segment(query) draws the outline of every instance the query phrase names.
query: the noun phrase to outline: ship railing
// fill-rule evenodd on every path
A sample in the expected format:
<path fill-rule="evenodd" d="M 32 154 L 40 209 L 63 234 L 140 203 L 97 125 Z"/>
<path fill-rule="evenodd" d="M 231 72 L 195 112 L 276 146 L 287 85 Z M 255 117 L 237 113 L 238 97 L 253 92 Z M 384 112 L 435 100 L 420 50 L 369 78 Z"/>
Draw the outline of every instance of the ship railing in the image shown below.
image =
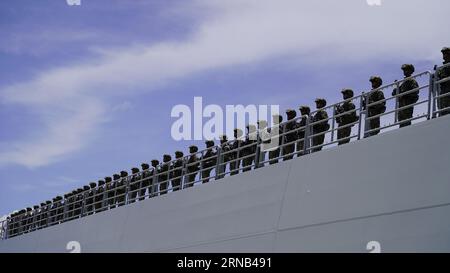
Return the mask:
<path fill-rule="evenodd" d="M 448 108 L 439 108 L 439 101 L 450 95 L 450 93 L 441 94 L 441 85 L 449 81 L 450 77 L 439 79 L 437 77 L 439 71 L 448 66 L 436 67 L 434 72 L 427 71 L 381 87 L 311 112 L 309 115 L 297 117 L 279 124 L 272 123 L 268 131 L 272 132 L 269 138 L 261 139 L 262 129 L 252 133 L 251 143 L 245 136 L 167 162 L 163 162 L 157 166 L 123 177 L 52 203 L 16 216 L 0 221 L 0 238 L 5 239 L 105 211 L 125 205 L 199 185 L 256 169 L 282 161 L 316 152 L 333 147 L 347 140 L 350 142 L 369 137 L 375 131 L 382 133 L 389 131 L 394 127 L 410 121 L 415 123 L 436 117 Z M 403 82 L 409 79 L 415 79 L 420 87 L 401 94 L 395 93 L 391 95 L 391 90 L 398 89 Z M 419 101 L 399 108 L 399 98 L 419 91 Z M 386 112 L 369 117 L 367 109 L 381 103 L 386 103 Z M 410 108 L 413 107 L 416 114 L 407 120 L 398 121 L 398 112 Z M 371 93 L 378 90 L 384 93 L 385 99 L 369 104 L 368 99 Z M 336 120 L 354 113 L 359 118 L 355 121 L 344 125 L 337 124 Z M 340 114 L 335 110 L 345 102 L 352 102 L 356 108 Z M 338 131 L 346 128 L 351 128 L 350 136 L 338 139 Z M 324 111 L 329 115 L 326 119 L 314 121 L 313 117 L 320 111 Z M 328 123 L 330 129 L 318 132 L 314 130 L 314 125 Z M 370 121 L 380 118 L 380 128 L 370 128 Z M 325 137 L 323 143 L 316 144 L 314 140 L 321 136 Z M 278 143 L 273 147 L 266 149 L 267 140 L 272 143 Z M 298 125 L 303 118 L 304 126 Z M 207 157 L 208 151 L 212 157 Z"/>

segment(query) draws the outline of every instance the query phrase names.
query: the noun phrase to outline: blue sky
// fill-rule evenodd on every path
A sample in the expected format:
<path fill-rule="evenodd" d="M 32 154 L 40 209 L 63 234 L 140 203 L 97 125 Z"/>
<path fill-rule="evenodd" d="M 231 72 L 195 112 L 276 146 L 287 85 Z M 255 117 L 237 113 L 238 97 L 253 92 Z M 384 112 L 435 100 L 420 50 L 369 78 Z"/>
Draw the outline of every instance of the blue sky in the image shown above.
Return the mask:
<path fill-rule="evenodd" d="M 177 104 L 192 105 L 194 96 L 202 96 L 205 104 L 277 104 L 281 110 L 307 104 L 312 105 L 315 97 L 325 97 L 330 102 L 338 101 L 342 87 L 352 87 L 357 94 L 369 88 L 368 78 L 375 74 L 381 75 L 386 83 L 403 77 L 399 66 L 404 63 L 414 63 L 417 71 L 427 70 L 441 62 L 440 48 L 450 45 L 448 33 L 450 1 L 444 0 L 383 0 L 381 6 L 371 7 L 363 0 L 277 0 L 182 0 L 82 0 L 82 6 L 68 6 L 65 0 L 11 0 L 0 3 L 0 215 L 35 204 L 124 169 L 133 167 L 179 149 L 186 151 L 192 141 L 174 141 L 169 133 L 174 120 L 170 115 L 172 107 Z"/>

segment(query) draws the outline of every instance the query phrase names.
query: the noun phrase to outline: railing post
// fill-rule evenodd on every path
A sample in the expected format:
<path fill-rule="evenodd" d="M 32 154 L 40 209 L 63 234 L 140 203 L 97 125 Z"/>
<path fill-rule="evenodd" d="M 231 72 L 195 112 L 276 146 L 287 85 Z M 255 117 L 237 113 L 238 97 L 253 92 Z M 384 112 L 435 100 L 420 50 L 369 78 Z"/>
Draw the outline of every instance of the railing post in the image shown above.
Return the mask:
<path fill-rule="evenodd" d="M 399 102 L 399 98 L 398 96 L 400 93 L 399 85 L 396 79 L 395 82 L 396 87 L 395 92 L 396 90 L 395 94 L 396 98 L 395 96 L 395 108 L 394 123 L 397 123 L 398 121 L 398 114 Z"/>
<path fill-rule="evenodd" d="M 334 105 L 333 108 L 332 115 L 332 119 L 331 134 L 331 142 L 335 141 L 334 140 L 335 124 L 335 117 L 336 109 L 336 105 Z"/>
<path fill-rule="evenodd" d="M 439 99 L 439 98 L 436 99 L 437 95 L 438 97 L 440 93 L 440 86 L 436 83 L 437 67 L 436 65 L 434 68 L 433 78 L 433 82 L 432 99 L 432 118 L 436 118 L 437 115 L 436 110 L 437 106 L 436 105 Z"/>
<path fill-rule="evenodd" d="M 428 106 L 427 113 L 427 118 L 429 121 L 432 117 L 432 110 L 434 98 L 433 94 L 435 78 L 434 75 L 434 73 L 430 73 L 429 78 L 429 84 L 428 101 L 427 108 Z"/>

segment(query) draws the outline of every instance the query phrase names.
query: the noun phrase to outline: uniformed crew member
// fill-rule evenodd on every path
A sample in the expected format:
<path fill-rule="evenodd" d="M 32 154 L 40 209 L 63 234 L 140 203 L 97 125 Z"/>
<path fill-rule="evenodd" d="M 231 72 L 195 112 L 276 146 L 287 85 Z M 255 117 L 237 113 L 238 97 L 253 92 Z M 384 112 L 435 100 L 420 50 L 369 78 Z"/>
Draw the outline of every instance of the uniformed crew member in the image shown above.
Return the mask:
<path fill-rule="evenodd" d="M 94 197 L 95 204 L 94 206 L 96 214 L 98 212 L 99 212 L 103 211 L 106 206 L 104 199 L 105 199 L 105 181 L 103 180 L 98 180 L 98 186 L 95 191 L 95 199 Z"/>
<path fill-rule="evenodd" d="M 269 163 L 270 165 L 278 163 L 278 158 L 280 155 L 280 148 L 283 142 L 283 137 L 282 137 L 284 130 L 283 132 L 284 127 L 280 124 L 283 122 L 283 118 L 281 115 L 275 114 L 277 115 L 273 115 L 273 127 L 269 128 L 271 136 L 271 143 L 278 142 L 277 146 L 270 149 L 269 152 Z"/>
<path fill-rule="evenodd" d="M 306 127 L 312 122 L 310 115 L 310 108 L 307 106 L 300 106 L 299 109 L 301 113 L 301 118 L 297 125 L 298 130 L 297 133 L 297 139 L 298 139 L 296 151 L 297 151 L 297 157 L 299 157 L 303 155 L 305 151 L 305 143 L 309 143 L 309 139 L 307 140 L 305 139 L 306 135 L 306 131 L 310 132 L 309 135 L 311 135 L 310 129 Z"/>
<path fill-rule="evenodd" d="M 114 180 L 110 177 L 105 177 L 105 190 L 107 198 L 106 203 L 107 207 L 108 205 L 110 209 L 115 207 L 115 198 L 116 192 L 115 194 L 116 188 L 115 190 L 116 186 L 114 181 L 118 180 L 121 177 L 117 174 L 113 174 Z M 105 209 L 108 209 L 106 206 Z"/>
<path fill-rule="evenodd" d="M 359 120 L 355 110 L 356 108 L 351 99 L 354 95 L 353 90 L 349 89 L 343 89 L 341 92 L 345 101 L 341 104 L 336 106 L 335 112 L 336 120 L 338 125 L 337 136 L 339 140 L 338 145 L 342 145 L 350 142 L 350 138 L 352 127 L 355 125 L 349 125 Z"/>
<path fill-rule="evenodd" d="M 194 184 L 197 173 L 199 170 L 199 160 L 196 154 L 198 151 L 198 147 L 192 144 L 189 148 L 190 156 L 187 163 L 187 173 L 188 181 L 185 186 L 186 187 L 192 187 Z"/>
<path fill-rule="evenodd" d="M 134 203 L 137 199 L 138 191 L 140 190 L 141 182 L 141 178 L 139 174 L 140 170 L 138 168 L 134 167 L 132 169 L 131 167 L 132 175 L 130 180 L 129 189 L 129 194 L 128 192 L 129 198 L 128 196 L 129 200 L 130 203 Z"/>
<path fill-rule="evenodd" d="M 163 163 L 161 166 L 161 168 L 159 178 L 159 191 L 160 195 L 166 194 L 167 192 L 169 181 L 169 174 L 171 167 L 170 161 L 172 160 L 171 156 L 167 154 L 166 154 L 164 155 L 163 156 Z"/>
<path fill-rule="evenodd" d="M 373 131 L 366 134 L 366 136 L 373 136 L 378 134 L 381 130 L 373 130 L 374 129 L 378 129 L 380 126 L 380 117 L 371 118 L 372 117 L 382 114 L 386 111 L 386 103 L 385 98 L 383 92 L 379 89 L 382 85 L 382 81 L 381 77 L 377 76 L 373 76 L 369 79 L 372 85 L 372 89 L 368 96 L 368 103 L 366 98 L 363 102 L 364 110 L 367 106 L 368 116 L 369 120 L 368 129 Z"/>
<path fill-rule="evenodd" d="M 438 108 L 440 111 L 438 116 L 442 116 L 450 114 L 450 95 L 448 95 L 450 92 L 450 79 L 447 80 L 439 84 L 439 89 L 440 91 L 438 95 L 443 96 L 443 97 L 438 98 L 437 102 L 438 104 Z M 443 64 L 448 66 L 440 68 L 437 72 L 437 80 L 443 80 L 450 77 L 450 47 L 444 47 L 441 51 L 443 55 L 443 60 L 444 60 Z"/>
<path fill-rule="evenodd" d="M 246 126 L 247 132 L 247 134 L 243 143 L 242 144 L 243 148 L 241 149 L 241 153 L 243 172 L 246 172 L 250 170 L 256 156 L 257 136 L 256 126 L 254 125 L 248 125 Z"/>
<path fill-rule="evenodd" d="M 33 216 L 33 224 L 32 228 L 34 229 L 38 229 L 40 224 L 40 217 L 41 213 L 40 210 L 40 206 L 36 205 L 34 206 L 33 207 L 34 211 Z"/>
<path fill-rule="evenodd" d="M 241 129 L 235 128 L 234 131 L 234 137 L 235 139 L 231 145 L 231 148 L 232 160 L 230 163 L 230 175 L 235 175 L 239 173 L 239 171 L 241 163 L 241 158 L 242 152 L 240 151 L 239 150 L 242 145 L 243 145 L 243 141 L 242 136 L 243 138 L 243 133 Z"/>
<path fill-rule="evenodd" d="M 218 179 L 223 178 L 225 175 L 227 163 L 231 161 L 233 157 L 229 143 L 226 135 L 221 135 L 220 138 L 220 145 L 221 149 L 219 166 L 219 170 Z"/>
<path fill-rule="evenodd" d="M 139 200 L 141 201 L 145 199 L 147 188 L 149 188 L 151 184 L 151 175 L 149 169 L 150 168 L 149 164 L 145 163 L 142 163 L 141 166 L 142 170 L 142 174 L 141 177 L 142 177 L 140 189 L 139 194 Z M 152 190 L 149 190 L 149 196 L 151 191 Z"/>
<path fill-rule="evenodd" d="M 32 208 L 28 207 L 26 209 L 24 221 L 24 232 L 27 233 L 30 229 L 32 221 Z"/>
<path fill-rule="evenodd" d="M 82 216 L 86 215 L 88 212 L 87 207 L 88 209 L 88 202 L 90 191 L 90 186 L 85 185 L 84 187 L 83 185 L 83 202 L 84 202 L 82 210 Z"/>
<path fill-rule="evenodd" d="M 72 219 L 74 212 L 74 198 L 73 191 L 66 194 L 66 196 L 67 196 L 65 201 L 66 211 L 66 219 L 70 220 L 71 219 Z M 41 215 L 43 210 L 41 203 Z"/>
<path fill-rule="evenodd" d="M 314 136 L 312 140 L 313 140 L 313 146 L 316 147 L 311 150 L 314 152 L 321 151 L 323 146 L 317 147 L 316 146 L 322 145 L 324 142 L 325 136 L 325 132 L 327 132 L 330 128 L 330 126 L 328 122 L 328 116 L 327 112 L 322 108 L 326 107 L 326 103 L 327 104 L 326 100 L 322 98 L 319 98 L 315 100 L 317 111 L 313 118 L 313 123 L 314 123 L 312 127 Z"/>
<path fill-rule="evenodd" d="M 283 152 L 284 158 L 283 156 L 284 161 L 292 159 L 294 155 L 295 147 L 295 142 L 297 138 L 297 132 L 295 131 L 297 128 L 295 119 L 296 117 L 296 111 L 292 109 L 288 109 L 287 111 L 286 109 L 287 120 L 285 124 L 284 131 L 286 133 L 284 136 L 285 141 L 284 142 Z"/>
<path fill-rule="evenodd" d="M 214 148 L 215 143 L 211 140 L 206 140 L 205 143 L 207 149 L 203 155 L 202 156 L 202 163 L 201 161 L 202 167 L 202 174 L 201 172 L 202 179 L 202 183 L 206 183 L 209 182 L 210 178 L 211 172 L 216 166 L 217 162 L 217 152 Z"/>
<path fill-rule="evenodd" d="M 79 217 L 77 216 L 81 216 L 82 205 L 83 199 L 83 191 L 85 191 L 81 188 L 78 188 L 76 192 L 75 212 L 74 215 L 77 219 Z"/>
<path fill-rule="evenodd" d="M 95 182 L 90 182 L 88 187 L 86 197 L 87 195 L 86 202 L 86 211 L 87 215 L 93 214 L 94 212 L 94 205 L 93 207 L 95 191 L 96 186 L 97 186 Z"/>
<path fill-rule="evenodd" d="M 126 199 L 126 195 L 128 180 L 128 172 L 124 171 L 121 171 L 120 174 L 120 178 L 116 184 L 116 201 L 118 206 L 122 206 L 125 205 Z"/>
<path fill-rule="evenodd" d="M 265 162 L 266 152 L 274 145 L 271 145 L 271 138 L 270 133 L 267 127 L 267 121 L 265 120 L 260 120 L 257 122 L 258 128 L 258 135 L 259 145 L 257 153 L 258 162 L 257 167 L 263 167 Z"/>
<path fill-rule="evenodd" d="M 184 162 L 184 155 L 182 151 L 176 151 L 175 154 L 175 158 L 176 160 L 174 161 L 172 170 L 171 175 L 171 179 L 172 189 L 173 191 L 177 191 L 181 189 L 182 176 L 183 172 Z"/>
<path fill-rule="evenodd" d="M 398 108 L 402 108 L 416 103 L 419 98 L 419 90 L 414 91 L 407 94 L 403 94 L 418 88 L 419 86 L 417 82 L 414 78 L 410 78 L 413 74 L 415 70 L 414 66 L 411 64 L 404 64 L 401 68 L 403 71 L 405 78 L 399 87 L 394 89 L 392 93 L 392 97 L 397 95 Z M 398 110 L 397 116 L 400 123 L 400 128 L 411 125 L 411 120 L 403 122 L 402 121 L 410 119 L 413 117 L 414 107 L 412 106 L 404 109 Z"/>
<path fill-rule="evenodd" d="M 151 162 L 151 164 L 153 168 L 150 172 L 151 179 L 149 187 L 149 197 L 153 197 L 157 195 L 158 190 L 157 186 L 159 181 L 158 174 L 160 172 L 159 161 L 155 159 L 154 158 Z"/>
<path fill-rule="evenodd" d="M 51 219 L 51 225 L 53 225 L 57 224 L 58 220 L 57 219 L 57 213 L 59 205 L 58 201 L 58 197 L 56 197 L 52 199 L 53 203 L 52 204 L 50 213 Z"/>

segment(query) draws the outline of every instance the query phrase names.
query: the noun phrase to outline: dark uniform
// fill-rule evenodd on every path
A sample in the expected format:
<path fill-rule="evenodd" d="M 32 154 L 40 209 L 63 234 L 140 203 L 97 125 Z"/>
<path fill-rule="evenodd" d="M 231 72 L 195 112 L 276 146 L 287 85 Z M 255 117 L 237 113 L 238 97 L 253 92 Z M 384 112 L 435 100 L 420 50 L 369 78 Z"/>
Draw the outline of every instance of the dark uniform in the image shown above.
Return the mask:
<path fill-rule="evenodd" d="M 155 159 L 151 161 L 151 164 L 153 168 L 150 172 L 150 176 L 149 187 L 148 186 L 149 192 L 149 197 L 157 196 L 158 189 L 157 188 L 159 180 L 158 175 L 158 174 L 160 171 L 159 165 L 159 161 Z"/>
<path fill-rule="evenodd" d="M 49 225 L 56 225 L 58 222 L 57 218 L 58 206 L 59 208 L 58 198 L 56 197 L 52 199 L 53 203 L 52 204 L 50 214 L 51 218 L 51 224 Z"/>
<path fill-rule="evenodd" d="M 194 184 L 196 175 L 199 170 L 199 160 L 196 154 L 198 150 L 198 147 L 192 144 L 189 148 L 190 156 L 187 163 L 187 173 L 188 181 L 185 186 L 186 187 L 192 187 Z"/>
<path fill-rule="evenodd" d="M 83 195 L 82 212 L 82 216 L 86 215 L 88 212 L 88 203 L 90 191 L 90 186 L 86 186 L 88 185 L 84 186 L 83 187 Z"/>
<path fill-rule="evenodd" d="M 116 192 L 115 194 L 116 188 L 115 180 L 116 181 L 121 177 L 117 174 L 114 174 L 113 176 L 114 178 L 114 182 L 111 177 L 105 177 L 105 190 L 107 198 L 107 200 L 106 205 L 109 205 L 109 208 L 114 208 L 115 206 L 115 198 Z M 106 207 L 104 208 L 107 209 Z"/>
<path fill-rule="evenodd" d="M 220 161 L 218 171 L 219 169 L 218 179 L 222 178 L 225 176 L 226 168 L 227 163 L 232 160 L 233 156 L 231 152 L 231 148 L 228 142 L 227 136 L 226 135 L 222 135 L 221 137 L 220 135 Z"/>
<path fill-rule="evenodd" d="M 245 140 L 241 145 L 246 147 L 241 150 L 241 152 L 243 172 L 247 172 L 247 171 L 251 170 L 251 167 L 255 160 L 256 154 L 257 141 L 257 137 L 256 126 L 252 125 L 246 125 L 247 133 Z"/>
<path fill-rule="evenodd" d="M 40 220 L 40 207 L 38 205 L 34 205 L 36 206 L 33 206 L 33 224 L 32 226 L 33 230 L 37 229 L 39 228 Z"/>
<path fill-rule="evenodd" d="M 125 171 L 121 171 L 120 174 L 120 181 L 119 179 L 117 183 L 116 181 L 116 201 L 118 206 L 122 206 L 125 205 L 126 199 L 126 194 L 128 182 L 128 173 Z"/>
<path fill-rule="evenodd" d="M 13 237 L 17 235 L 19 231 L 19 212 L 18 212 L 11 214 L 11 222 L 10 226 L 11 226 L 10 230 L 9 237 Z"/>
<path fill-rule="evenodd" d="M 141 201 L 145 199 L 147 188 L 150 186 L 151 182 L 150 173 L 149 169 L 151 167 L 146 163 L 142 163 L 141 166 L 142 169 L 141 180 L 139 195 L 139 200 Z M 150 189 L 149 192 L 150 194 Z"/>
<path fill-rule="evenodd" d="M 23 209 L 19 211 L 18 222 L 18 230 L 19 234 L 22 234 L 24 232 L 26 223 L 26 209 Z"/>
<path fill-rule="evenodd" d="M 103 211 L 107 205 L 106 206 L 105 199 L 105 181 L 103 180 L 99 180 L 98 182 L 98 186 L 95 191 L 95 196 L 94 200 L 95 202 L 94 206 L 96 214 L 98 212 L 99 212 Z"/>
<path fill-rule="evenodd" d="M 232 160 L 230 163 L 230 175 L 234 175 L 239 173 L 239 171 L 241 163 L 241 158 L 242 152 L 238 149 L 243 145 L 243 141 L 242 139 L 243 133 L 241 129 L 236 128 L 235 130 L 234 128 L 234 137 L 235 139 L 231 145 L 230 149 L 231 149 Z"/>
<path fill-rule="evenodd" d="M 26 210 L 24 222 L 24 231 L 25 233 L 29 231 L 31 229 L 32 219 L 32 208 L 28 207 Z"/>
<path fill-rule="evenodd" d="M 66 194 L 66 196 L 67 196 L 65 201 L 66 213 L 66 219 L 70 219 L 69 220 L 73 217 L 74 211 L 74 198 L 73 191 L 71 192 Z M 41 212 L 42 210 L 42 204 L 41 206 Z"/>
<path fill-rule="evenodd" d="M 133 203 L 135 202 L 137 198 L 138 192 L 140 190 L 141 182 L 141 176 L 139 173 L 139 169 L 135 167 L 134 166 L 131 170 L 132 172 L 132 176 L 130 180 L 128 196 L 129 203 Z"/>
<path fill-rule="evenodd" d="M 41 203 L 41 223 L 40 225 L 42 228 L 47 226 L 48 224 L 49 217 L 49 213 L 51 206 L 51 201 L 47 200 L 44 205 L 43 207 Z"/>
<path fill-rule="evenodd" d="M 217 161 L 217 151 L 213 148 L 215 144 L 213 140 L 207 140 L 205 142 L 207 150 L 206 151 L 202 156 L 202 160 L 201 164 L 202 168 L 202 183 L 205 183 L 209 182 L 211 171 L 216 167 Z"/>
<path fill-rule="evenodd" d="M 368 96 L 368 100 L 366 103 L 367 97 L 363 102 L 364 109 L 368 108 L 368 118 L 382 114 L 386 111 L 386 101 L 381 101 L 385 99 L 383 92 L 377 89 L 382 86 L 382 80 L 379 76 L 374 76 L 369 79 L 372 84 L 372 90 Z M 376 129 L 380 127 L 380 117 L 369 119 L 368 130 Z M 365 135 L 367 136 L 377 135 L 381 130 L 375 130 Z M 368 106 L 367 105 L 375 103 L 374 105 Z"/>
<path fill-rule="evenodd" d="M 327 112 L 323 109 L 326 105 L 327 103 L 325 99 L 319 98 L 315 100 L 316 106 L 318 110 L 314 116 L 312 121 L 314 123 L 312 127 L 314 136 L 312 140 L 313 142 L 313 147 L 324 144 L 325 135 L 324 131 L 325 132 L 329 130 L 330 126 L 328 122 L 328 116 Z M 319 147 L 313 148 L 312 151 L 315 152 L 322 150 L 323 145 Z"/>
<path fill-rule="evenodd" d="M 345 101 L 341 104 L 336 106 L 335 110 L 336 122 L 338 124 L 337 137 L 339 141 L 337 145 L 342 145 L 350 142 L 350 138 L 352 128 L 354 125 L 349 126 L 349 125 L 359 120 L 355 110 L 356 108 L 354 104 L 351 99 L 354 95 L 353 90 L 349 89 L 343 89 L 341 92 Z"/>
<path fill-rule="evenodd" d="M 397 90 L 397 88 L 395 88 L 392 93 L 392 96 L 401 95 L 397 97 L 398 107 L 399 108 L 405 107 L 409 105 L 413 104 L 417 102 L 419 98 L 419 90 L 413 92 L 408 94 L 402 95 L 401 94 L 405 93 L 414 89 L 417 89 L 419 86 L 417 82 L 414 78 L 410 78 L 415 70 L 414 66 L 411 64 L 405 64 L 400 68 L 403 70 L 405 78 Z M 398 121 L 402 123 L 400 123 L 400 128 L 411 125 L 411 121 L 401 122 L 401 121 L 410 119 L 413 117 L 414 107 L 408 107 L 398 111 Z"/>
<path fill-rule="evenodd" d="M 16 231 L 15 226 L 16 217 L 16 213 L 12 213 L 10 216 L 8 224 L 8 238 L 12 237 L 14 236 Z"/>
<path fill-rule="evenodd" d="M 75 208 L 74 215 L 77 219 L 80 215 L 81 216 L 83 201 L 84 193 L 83 195 L 83 190 L 82 188 L 78 188 L 76 192 L 75 203 L 74 210 Z"/>
<path fill-rule="evenodd" d="M 297 132 L 295 131 L 297 128 L 297 122 L 295 121 L 296 115 L 296 111 L 292 109 L 288 109 L 287 111 L 286 109 L 287 120 L 285 124 L 284 130 L 286 134 L 284 136 L 284 145 L 283 149 L 284 161 L 292 159 L 294 155 L 295 147 L 295 142 L 297 139 Z"/>
<path fill-rule="evenodd" d="M 269 128 L 269 133 L 271 133 L 272 139 L 273 143 L 274 141 L 275 143 L 278 138 L 278 147 L 275 149 L 271 149 L 269 152 L 269 163 L 270 165 L 278 163 L 278 159 L 277 159 L 280 155 L 280 147 L 283 143 L 283 137 L 280 136 L 284 133 L 283 129 L 284 129 L 282 125 L 280 124 L 284 121 L 283 120 L 282 116 L 278 115 L 273 115 L 273 118 L 274 124 L 272 128 Z M 278 132 L 275 131 L 278 130 Z"/>
<path fill-rule="evenodd" d="M 302 117 L 296 126 L 298 128 L 297 135 L 298 142 L 297 143 L 297 157 L 304 155 L 305 149 L 305 143 L 309 143 L 309 139 L 307 140 L 305 139 L 307 129 L 309 133 L 309 128 L 307 128 L 312 121 L 311 122 L 310 112 L 310 108 L 307 106 L 300 106 L 299 108 Z M 311 133 L 307 134 L 310 135 Z"/>
<path fill-rule="evenodd" d="M 172 187 L 172 191 L 177 191 L 181 189 L 182 176 L 183 174 L 184 160 L 183 156 L 184 156 L 183 152 L 180 151 L 176 151 L 175 154 L 176 159 L 173 163 L 173 166 L 172 171 L 170 175 Z"/>
<path fill-rule="evenodd" d="M 57 196 L 57 204 L 56 209 L 57 207 L 56 215 L 56 219 L 57 223 L 62 223 L 64 218 L 64 205 L 62 201 L 63 201 L 63 197 L 61 196 Z"/>
<path fill-rule="evenodd" d="M 438 109 L 441 110 L 450 107 L 450 95 L 439 98 L 438 97 L 437 103 L 438 101 Z M 442 80 L 446 78 L 450 77 L 450 65 L 442 68 L 437 71 L 437 80 Z M 448 80 L 448 81 L 440 83 L 439 87 L 440 91 L 441 92 L 437 95 L 442 95 L 449 94 L 450 92 L 450 80 Z M 450 48 L 448 47 L 444 47 L 441 51 L 443 55 L 444 62 L 443 63 L 444 65 L 448 65 L 450 62 Z M 439 116 L 443 116 L 449 114 L 450 114 L 450 109 L 448 109 L 440 112 L 439 111 Z"/>
<path fill-rule="evenodd" d="M 85 212 L 88 216 L 89 215 L 94 213 L 94 209 L 93 202 L 94 204 L 94 199 L 96 184 L 95 182 L 90 182 L 88 187 L 85 186 L 86 195 L 85 193 L 86 199 L 85 204 Z"/>
<path fill-rule="evenodd" d="M 164 155 L 163 156 L 163 163 L 161 166 L 161 168 L 159 178 L 159 191 L 160 195 L 168 193 L 167 192 L 169 181 L 169 173 L 171 168 L 171 164 L 170 162 L 172 159 L 170 155 L 166 154 Z"/>
<path fill-rule="evenodd" d="M 258 160 L 257 164 L 255 164 L 256 168 L 259 168 L 264 166 L 266 151 L 271 145 L 270 144 L 270 135 L 267 126 L 267 121 L 265 120 L 259 120 L 258 122 L 257 120 L 258 130 L 258 143 L 259 145 L 256 152 L 257 153 L 256 158 Z"/>

